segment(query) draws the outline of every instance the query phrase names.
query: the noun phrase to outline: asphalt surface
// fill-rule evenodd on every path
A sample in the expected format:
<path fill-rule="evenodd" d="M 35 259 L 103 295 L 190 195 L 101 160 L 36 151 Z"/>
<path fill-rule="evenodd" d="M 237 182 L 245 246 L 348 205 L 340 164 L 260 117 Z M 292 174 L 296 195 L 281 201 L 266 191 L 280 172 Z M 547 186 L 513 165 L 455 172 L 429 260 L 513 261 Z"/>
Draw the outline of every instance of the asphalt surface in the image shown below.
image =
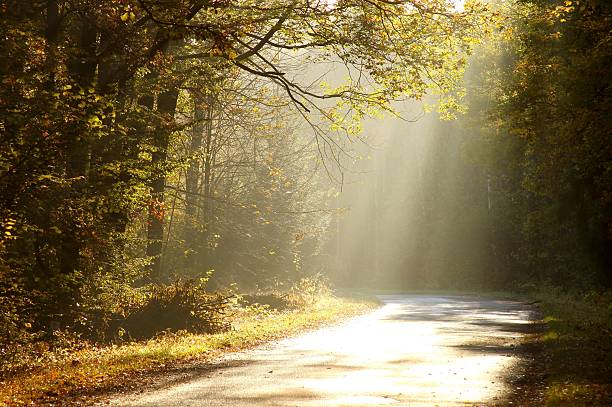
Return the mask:
<path fill-rule="evenodd" d="M 384 304 L 382 308 L 370 314 L 350 320 L 339 326 L 321 329 L 296 338 L 285 340 L 251 351 L 231 355 L 197 374 L 185 376 L 183 381 L 158 388 L 142 390 L 140 394 L 118 396 L 110 404 L 121 406 L 365 406 L 460 406 L 505 405 L 504 396 L 510 389 L 506 384 L 508 377 L 522 363 L 515 346 L 528 329 L 533 311 L 520 303 L 476 297 L 457 296 L 390 295 L 380 297 Z"/>

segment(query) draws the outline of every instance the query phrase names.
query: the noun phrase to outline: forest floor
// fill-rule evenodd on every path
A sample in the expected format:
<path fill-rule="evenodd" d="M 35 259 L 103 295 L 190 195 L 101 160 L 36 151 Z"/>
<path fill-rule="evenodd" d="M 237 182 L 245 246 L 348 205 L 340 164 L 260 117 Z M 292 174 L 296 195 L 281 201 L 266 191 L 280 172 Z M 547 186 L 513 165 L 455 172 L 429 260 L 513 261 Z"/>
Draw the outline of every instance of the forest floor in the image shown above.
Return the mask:
<path fill-rule="evenodd" d="M 191 334 L 183 332 L 162 335 L 152 340 L 104 346 L 83 345 L 81 349 L 65 352 L 54 362 L 37 367 L 0 382 L 0 406 L 41 405 L 88 405 L 94 403 L 102 395 L 111 393 L 119 389 L 135 391 L 145 383 L 162 374 L 180 370 L 186 366 L 214 360 L 225 354 L 254 347 L 265 342 L 279 339 L 367 312 L 378 307 L 380 303 L 372 297 L 325 297 L 299 309 L 262 312 L 245 309 L 232 317 L 232 330 L 215 334 Z"/>
<path fill-rule="evenodd" d="M 541 313 L 543 328 L 540 332 L 525 338 L 521 346 L 525 355 L 531 355 L 531 361 L 522 380 L 514 384 L 521 387 L 519 405 L 524 406 L 568 407 L 597 406 L 612 406 L 612 295 L 599 293 L 583 294 L 571 294 L 552 289 L 544 289 L 523 297 L 537 305 Z"/>

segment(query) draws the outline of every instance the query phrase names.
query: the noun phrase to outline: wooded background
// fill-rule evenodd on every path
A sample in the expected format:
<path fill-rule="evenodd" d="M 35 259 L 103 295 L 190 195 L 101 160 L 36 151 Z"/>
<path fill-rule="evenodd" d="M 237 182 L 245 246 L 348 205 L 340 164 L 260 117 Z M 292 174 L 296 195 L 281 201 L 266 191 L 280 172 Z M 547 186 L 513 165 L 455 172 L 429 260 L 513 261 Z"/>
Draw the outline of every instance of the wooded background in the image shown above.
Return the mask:
<path fill-rule="evenodd" d="M 611 4 L 603 0 L 510 0 L 491 7 L 468 1 L 461 9 L 444 0 L 348 0 L 332 2 L 294 1 L 158 0 L 30 0 L 0 2 L 0 340 L 5 354 L 64 330 L 99 339 L 113 317 L 128 315 L 149 300 L 157 288 L 188 280 L 208 292 L 238 285 L 241 291 L 284 289 L 307 275 L 323 274 L 341 285 L 413 288 L 513 288 L 549 284 L 572 290 L 606 290 L 610 283 L 612 226 L 611 222 Z M 376 134 L 362 135 L 361 123 L 365 117 L 391 116 L 398 100 L 420 100 L 431 96 L 436 115 L 455 122 L 428 121 L 432 149 L 426 160 L 415 164 L 395 149 L 397 168 L 387 168 L 376 186 L 368 189 L 377 203 L 364 210 L 360 233 L 380 222 L 405 230 L 398 234 L 370 234 L 356 241 L 350 227 L 349 192 L 342 195 L 344 176 L 362 161 L 354 148 Z M 421 186 L 407 201 L 396 200 L 406 179 L 416 171 L 422 174 L 409 180 Z M 402 224 L 383 209 L 388 203 L 413 215 Z M 468 58 L 472 62 L 463 83 Z"/>

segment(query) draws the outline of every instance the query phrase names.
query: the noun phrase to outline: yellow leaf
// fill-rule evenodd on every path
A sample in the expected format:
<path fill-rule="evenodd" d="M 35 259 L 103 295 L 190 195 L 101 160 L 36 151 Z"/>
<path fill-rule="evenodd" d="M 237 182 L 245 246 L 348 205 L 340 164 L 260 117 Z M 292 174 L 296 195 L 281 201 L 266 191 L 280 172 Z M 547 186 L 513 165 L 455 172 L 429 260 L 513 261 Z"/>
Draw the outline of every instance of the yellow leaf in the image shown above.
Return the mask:
<path fill-rule="evenodd" d="M 126 22 L 129 18 L 129 13 L 127 12 L 123 14 L 122 13 L 121 17 L 120 17 L 123 22 Z"/>

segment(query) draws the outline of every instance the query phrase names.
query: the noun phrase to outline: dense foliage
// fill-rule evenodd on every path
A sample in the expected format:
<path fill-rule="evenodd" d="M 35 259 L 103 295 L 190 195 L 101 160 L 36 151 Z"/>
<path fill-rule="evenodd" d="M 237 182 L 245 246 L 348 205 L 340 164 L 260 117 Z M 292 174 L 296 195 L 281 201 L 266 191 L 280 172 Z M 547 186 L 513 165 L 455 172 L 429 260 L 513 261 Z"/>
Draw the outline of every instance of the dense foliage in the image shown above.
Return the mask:
<path fill-rule="evenodd" d="M 275 0 L 264 4 L 258 1 L 56 0 L 4 1 L 0 6 L 0 334 L 4 356 L 38 339 L 46 340 L 79 333 L 98 339 L 106 336 L 103 324 L 119 315 L 138 320 L 140 313 L 199 312 L 200 303 L 210 303 L 198 289 L 178 288 L 182 281 L 207 281 L 207 291 L 239 284 L 242 289 L 278 288 L 318 271 L 317 261 L 333 210 L 329 200 L 334 193 L 330 180 L 337 177 L 346 148 L 364 116 L 390 110 L 394 99 L 437 93 L 441 110 L 451 115 L 461 93 L 458 86 L 467 55 L 487 19 L 482 6 L 468 2 L 460 13 L 447 1 L 377 1 L 348 0 L 333 2 Z M 327 63 L 340 70 L 331 76 L 317 71 Z"/>
<path fill-rule="evenodd" d="M 473 77 L 472 115 L 467 120 L 467 157 L 482 169 L 490 181 L 491 211 L 491 270 L 497 283 L 512 284 L 518 282 L 537 284 L 545 283 L 578 290 L 609 286 L 612 278 L 612 204 L 610 192 L 612 185 L 612 81 L 612 49 L 610 34 L 612 26 L 612 6 L 608 1 L 517 1 L 504 39 L 479 62 Z"/>

